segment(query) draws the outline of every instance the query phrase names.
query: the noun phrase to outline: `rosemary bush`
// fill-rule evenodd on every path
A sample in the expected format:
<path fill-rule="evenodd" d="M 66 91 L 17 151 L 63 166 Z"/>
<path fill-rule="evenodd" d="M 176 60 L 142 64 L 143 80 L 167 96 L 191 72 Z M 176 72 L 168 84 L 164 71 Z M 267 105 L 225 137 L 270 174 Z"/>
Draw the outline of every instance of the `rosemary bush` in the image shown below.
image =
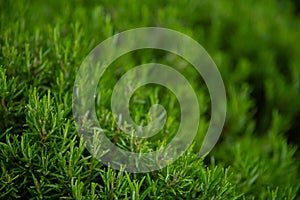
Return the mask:
<path fill-rule="evenodd" d="M 105 0 L 101 1 L 22 1 L 8 1 L 0 0 L 0 199 L 199 199 L 295 199 L 299 198 L 299 146 L 300 88 L 300 47 L 297 43 L 300 35 L 300 11 L 297 1 L 264 0 L 259 2 L 251 0 L 243 1 L 190 1 L 186 0 L 172 1 Z M 182 32 L 196 39 L 210 54 L 215 61 L 222 75 L 226 88 L 228 102 L 226 123 L 220 140 L 211 153 L 202 158 L 197 157 L 203 134 L 208 127 L 210 116 L 209 95 L 202 80 L 188 63 L 163 51 L 144 50 L 123 56 L 114 63 L 99 86 L 104 83 L 105 91 L 101 91 L 101 102 L 97 103 L 97 114 L 102 127 L 106 130 L 107 136 L 121 148 L 129 150 L 148 151 L 166 143 L 170 138 L 161 136 L 140 142 L 140 147 L 132 147 L 133 141 L 116 128 L 109 106 L 113 86 L 121 75 L 133 66 L 154 61 L 172 65 L 189 79 L 196 90 L 202 113 L 198 135 L 190 149 L 174 163 L 160 170 L 143 174 L 131 174 L 122 170 L 118 171 L 104 165 L 90 155 L 76 131 L 72 111 L 72 90 L 78 68 L 85 57 L 100 42 L 116 33 L 129 29 L 144 26 L 158 26 L 170 28 Z M 148 120 L 146 113 L 152 104 L 161 103 L 167 109 L 169 118 L 161 133 L 176 133 L 180 120 L 177 116 L 180 111 L 176 97 L 162 88 L 152 85 L 138 90 L 132 98 L 130 109 L 136 122 L 142 123 Z"/>

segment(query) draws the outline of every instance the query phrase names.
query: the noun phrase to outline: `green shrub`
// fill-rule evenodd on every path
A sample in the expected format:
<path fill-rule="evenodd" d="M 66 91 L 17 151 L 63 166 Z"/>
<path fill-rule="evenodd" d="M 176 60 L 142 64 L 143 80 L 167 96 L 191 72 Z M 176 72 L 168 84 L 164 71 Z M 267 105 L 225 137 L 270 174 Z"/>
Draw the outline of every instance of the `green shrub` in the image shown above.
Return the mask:
<path fill-rule="evenodd" d="M 150 1 L 125 0 L 115 1 L 53 1 L 45 2 L 37 0 L 28 2 L 22 1 L 0 1 L 0 183 L 0 199 L 115 199 L 119 198 L 139 199 L 296 199 L 299 194 L 299 151 L 297 147 L 300 142 L 298 121 L 300 114 L 300 47 L 297 43 L 300 33 L 299 4 L 295 1 L 213 1 L 160 1 L 156 0 Z M 164 52 L 148 50 L 130 53 L 118 59 L 107 72 L 102 84 L 110 88 L 100 93 L 102 100 L 96 104 L 99 121 L 109 137 L 119 146 L 124 149 L 146 151 L 157 148 L 171 138 L 158 136 L 148 140 L 140 140 L 140 149 L 132 146 L 133 141 L 116 128 L 109 106 L 112 87 L 121 75 L 133 66 L 154 61 L 173 66 L 189 79 L 199 98 L 201 113 L 200 129 L 193 145 L 185 154 L 174 163 L 160 170 L 143 174 L 130 174 L 122 170 L 118 171 L 104 165 L 90 155 L 76 131 L 72 113 L 72 89 L 79 66 L 88 53 L 99 43 L 111 35 L 132 28 L 142 26 L 161 26 L 180 31 L 196 39 L 209 52 L 219 68 L 226 87 L 228 101 L 226 121 L 222 135 L 214 150 L 203 158 L 198 158 L 196 153 L 199 149 L 210 120 L 210 102 L 206 86 L 201 78 L 189 64 L 182 59 Z M 151 105 L 159 102 L 166 106 L 169 118 L 161 133 L 175 133 L 180 122 L 177 115 L 180 111 L 175 96 L 158 86 L 142 87 L 135 94 L 130 108 L 136 121 L 146 123 L 150 120 L 146 114 Z"/>

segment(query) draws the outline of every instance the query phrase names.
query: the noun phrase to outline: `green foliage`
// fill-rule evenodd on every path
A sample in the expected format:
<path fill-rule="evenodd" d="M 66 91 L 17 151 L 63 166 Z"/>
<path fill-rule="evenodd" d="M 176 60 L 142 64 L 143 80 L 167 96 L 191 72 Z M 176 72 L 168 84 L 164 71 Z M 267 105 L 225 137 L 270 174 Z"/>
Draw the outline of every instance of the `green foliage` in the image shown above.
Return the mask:
<path fill-rule="evenodd" d="M 22 96 L 21 95 L 23 91 L 22 85 L 18 84 L 17 79 L 13 77 L 13 78 L 9 79 L 6 75 L 6 70 L 2 67 L 4 66 L 0 66 L 0 100 L 1 104 L 0 111 L 1 114 L 0 119 L 1 126 L 0 127 L 1 134 L 0 135 L 0 139 L 5 136 L 4 132 L 12 126 L 14 126 L 16 129 L 21 128 L 17 126 L 22 126 L 22 123 L 18 124 L 14 124 L 16 120 L 22 118 L 24 114 L 23 105 L 24 107 L 24 100 L 18 96 Z"/>
<path fill-rule="evenodd" d="M 188 199 L 296 199 L 299 194 L 299 151 L 297 147 L 300 143 L 299 131 L 300 100 L 300 47 L 297 43 L 300 35 L 299 4 L 296 0 L 279 1 L 264 0 L 259 2 L 251 0 L 243 1 L 190 1 L 186 0 L 172 1 L 140 1 L 136 0 L 102 1 L 33 1 L 8 1 L 0 0 L 0 199 L 15 199 Z M 189 150 L 173 164 L 158 171 L 142 174 L 130 174 L 123 170 L 117 171 L 103 165 L 89 154 L 76 131 L 72 114 L 72 90 L 78 68 L 88 53 L 97 44 L 115 33 L 140 26 L 162 26 L 180 31 L 194 38 L 207 49 L 218 66 L 226 86 L 228 100 L 226 124 L 219 142 L 211 153 L 204 158 L 197 158 L 196 153 L 199 149 L 210 120 L 209 94 L 203 81 L 190 64 L 180 58 L 166 52 L 145 50 L 124 55 L 112 64 L 99 85 L 101 98 L 101 103 L 96 97 L 97 114 L 102 127 L 109 138 L 120 147 L 132 151 L 150 151 L 166 144 L 177 130 L 180 122 L 178 102 L 171 92 L 161 87 L 152 86 L 140 88 L 131 99 L 130 109 L 135 122 L 147 124 L 151 118 L 147 113 L 152 104 L 161 103 L 168 112 L 168 119 L 161 133 L 149 139 L 137 139 L 127 136 L 117 127 L 110 110 L 110 99 L 113 86 L 123 73 L 136 65 L 151 62 L 157 62 L 172 66 L 185 76 L 197 92 L 201 113 L 200 127 L 195 142 Z"/>

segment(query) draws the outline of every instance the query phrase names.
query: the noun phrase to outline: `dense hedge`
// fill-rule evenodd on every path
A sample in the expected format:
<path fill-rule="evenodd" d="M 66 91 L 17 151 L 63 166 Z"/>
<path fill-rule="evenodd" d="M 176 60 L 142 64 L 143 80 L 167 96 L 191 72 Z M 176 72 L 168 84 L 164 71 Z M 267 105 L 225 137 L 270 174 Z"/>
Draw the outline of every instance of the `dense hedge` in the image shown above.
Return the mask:
<path fill-rule="evenodd" d="M 300 144 L 299 127 L 300 107 L 300 47 L 298 43 L 300 32 L 299 3 L 295 1 L 267 0 L 259 1 L 191 1 L 187 0 L 171 1 L 106 0 L 98 1 L 8 1 L 0 0 L 0 172 L 0 197 L 8 199 L 57 199 L 97 199 L 101 198 L 112 199 L 119 198 L 142 199 L 189 199 L 193 198 L 208 199 L 295 199 L 299 193 L 299 152 L 296 147 Z M 138 64 L 154 61 L 172 65 L 190 80 L 198 95 L 202 114 L 199 133 L 192 148 L 173 164 L 161 170 L 144 174 L 132 174 L 122 171 L 117 171 L 103 165 L 89 154 L 77 134 L 72 115 L 72 90 L 77 71 L 82 61 L 96 45 L 111 35 L 129 29 L 143 26 L 159 26 L 174 29 L 193 37 L 208 51 L 218 66 L 224 81 L 228 98 L 226 123 L 220 140 L 212 152 L 204 158 L 199 159 L 196 155 L 209 122 L 210 113 L 208 92 L 201 78 L 188 63 L 165 52 L 146 50 L 125 55 L 112 65 L 102 82 L 108 89 L 100 92 L 103 98 L 101 103 L 97 104 L 99 121 L 112 139 L 122 148 L 132 150 L 131 139 L 124 136 L 112 121 L 112 117 L 109 107 L 111 88 L 125 71 Z M 162 133 L 174 133 L 178 127 L 178 104 L 173 95 L 156 86 L 150 86 L 138 90 L 132 100 L 131 111 L 137 122 L 148 122 L 145 115 L 151 104 L 159 102 L 165 106 L 170 116 Z M 170 139 L 169 136 L 155 142 L 159 137 L 144 141 L 140 141 L 144 150 L 157 147 Z"/>

